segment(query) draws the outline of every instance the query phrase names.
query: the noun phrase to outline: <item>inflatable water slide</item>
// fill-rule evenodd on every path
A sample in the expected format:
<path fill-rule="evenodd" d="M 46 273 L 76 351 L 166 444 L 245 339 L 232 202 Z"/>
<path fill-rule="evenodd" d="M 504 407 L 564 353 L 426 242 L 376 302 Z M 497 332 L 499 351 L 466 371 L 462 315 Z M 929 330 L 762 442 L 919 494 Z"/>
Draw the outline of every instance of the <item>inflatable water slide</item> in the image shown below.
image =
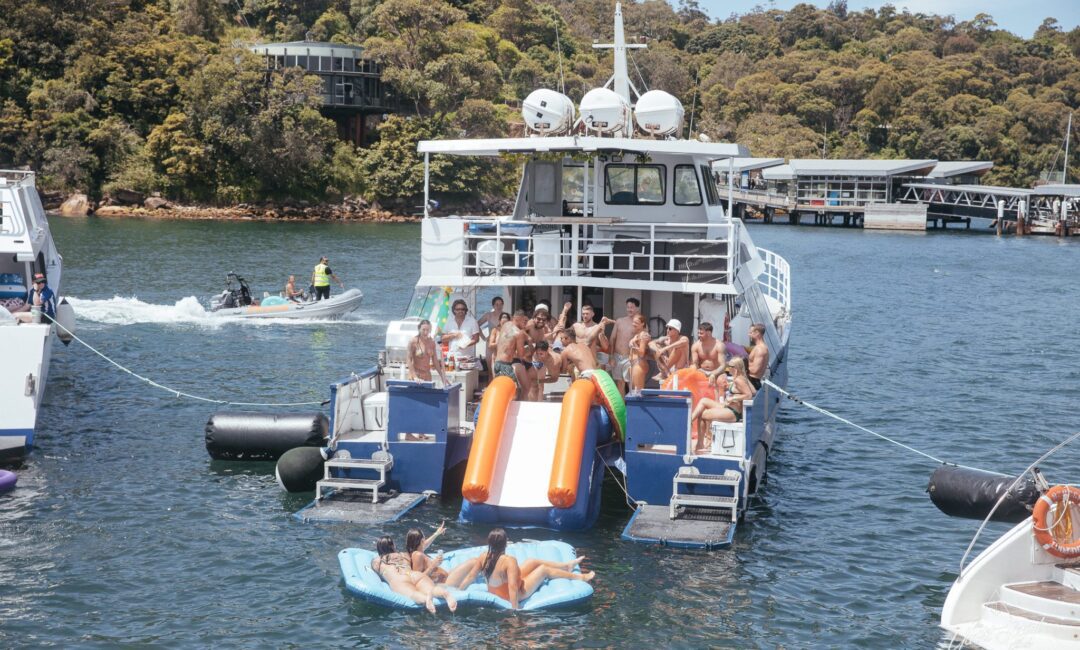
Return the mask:
<path fill-rule="evenodd" d="M 463 502 L 460 517 L 463 522 L 528 527 L 533 526 L 561 530 L 579 530 L 591 527 L 597 519 L 604 466 L 598 447 L 605 446 L 604 452 L 611 453 L 616 445 L 607 445 L 612 439 L 614 428 L 608 413 L 597 404 L 597 385 L 587 379 L 575 380 L 560 402 L 515 402 L 516 385 L 509 377 L 497 377 L 484 392 L 462 487 Z"/>

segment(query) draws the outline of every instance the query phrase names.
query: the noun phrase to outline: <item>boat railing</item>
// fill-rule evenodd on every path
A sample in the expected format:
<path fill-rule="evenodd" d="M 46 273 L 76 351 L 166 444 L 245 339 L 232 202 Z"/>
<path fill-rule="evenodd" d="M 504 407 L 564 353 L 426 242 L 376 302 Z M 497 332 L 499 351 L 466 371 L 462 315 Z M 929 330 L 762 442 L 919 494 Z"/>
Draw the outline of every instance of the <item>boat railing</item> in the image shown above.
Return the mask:
<path fill-rule="evenodd" d="M 725 284 L 729 282 L 735 265 L 735 247 L 729 245 L 735 236 L 736 221 L 713 224 L 659 223 L 635 223 L 616 219 L 571 217 L 535 218 L 525 221 L 466 217 L 425 220 L 451 226 L 435 228 L 425 234 L 424 245 L 433 245 L 424 258 L 437 254 L 442 271 L 452 273 L 452 266 L 464 277 L 519 277 L 581 276 L 704 284 Z M 456 233 L 452 223 L 456 219 L 460 224 Z"/>
<path fill-rule="evenodd" d="M 758 251 L 761 256 L 765 269 L 758 279 L 761 291 L 764 295 L 777 301 L 785 311 L 790 311 L 791 301 L 790 266 L 784 258 L 769 250 L 758 247 Z"/>

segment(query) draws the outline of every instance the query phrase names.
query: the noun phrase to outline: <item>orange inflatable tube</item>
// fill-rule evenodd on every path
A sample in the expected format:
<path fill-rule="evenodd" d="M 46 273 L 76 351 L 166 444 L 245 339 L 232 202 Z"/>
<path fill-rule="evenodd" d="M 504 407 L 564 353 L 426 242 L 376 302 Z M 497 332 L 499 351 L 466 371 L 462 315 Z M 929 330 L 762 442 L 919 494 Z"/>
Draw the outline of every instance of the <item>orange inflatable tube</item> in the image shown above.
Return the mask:
<path fill-rule="evenodd" d="M 473 503 L 484 503 L 488 499 L 502 431 L 509 405 L 516 395 L 517 386 L 511 378 L 504 376 L 497 376 L 483 393 L 478 420 L 465 472 L 462 488 L 462 496 Z"/>
<path fill-rule="evenodd" d="M 703 371 L 691 368 L 685 368 L 677 371 L 666 379 L 662 387 L 665 390 L 685 390 L 691 392 L 692 396 L 691 410 L 697 406 L 698 402 L 705 397 L 716 399 L 716 388 L 709 383 L 707 374 Z"/>
<path fill-rule="evenodd" d="M 587 379 L 578 379 L 571 386 L 563 397 L 551 475 L 549 482 L 548 501 L 557 508 L 568 508 L 575 505 L 581 466 L 583 459 L 589 413 L 594 402 L 596 390 L 594 383 Z"/>

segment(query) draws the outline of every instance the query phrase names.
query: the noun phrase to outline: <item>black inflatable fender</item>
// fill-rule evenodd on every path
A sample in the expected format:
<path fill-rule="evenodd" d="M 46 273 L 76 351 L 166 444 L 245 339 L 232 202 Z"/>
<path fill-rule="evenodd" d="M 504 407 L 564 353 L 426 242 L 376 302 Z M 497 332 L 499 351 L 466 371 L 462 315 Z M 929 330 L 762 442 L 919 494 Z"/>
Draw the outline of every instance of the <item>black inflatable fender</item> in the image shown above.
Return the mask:
<path fill-rule="evenodd" d="M 981 520 L 986 518 L 990 511 L 1017 478 L 996 473 L 950 465 L 941 465 L 932 473 L 927 489 L 933 503 L 944 513 L 951 516 Z M 1003 501 L 994 513 L 992 521 L 1018 523 L 1030 517 L 1033 505 L 1041 496 L 1032 478 L 1026 476 Z"/>
<path fill-rule="evenodd" d="M 329 422 L 323 413 L 278 413 L 225 411 L 215 413 L 209 419 L 205 428 L 205 442 L 207 451 L 212 458 L 219 460 L 277 460 L 288 450 L 298 447 L 324 447 L 328 438 Z"/>

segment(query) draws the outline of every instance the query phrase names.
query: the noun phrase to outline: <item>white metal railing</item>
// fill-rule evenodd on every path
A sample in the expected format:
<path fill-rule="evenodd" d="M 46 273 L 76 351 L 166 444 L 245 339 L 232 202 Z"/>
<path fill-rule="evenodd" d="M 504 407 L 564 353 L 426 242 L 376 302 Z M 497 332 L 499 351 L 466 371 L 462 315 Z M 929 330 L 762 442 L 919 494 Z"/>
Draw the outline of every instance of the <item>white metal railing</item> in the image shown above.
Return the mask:
<path fill-rule="evenodd" d="M 13 238 L 26 236 L 27 231 L 27 225 L 22 217 L 17 203 L 13 201 L 13 193 L 4 188 L 0 190 L 0 236 Z"/>
<path fill-rule="evenodd" d="M 788 262 L 782 257 L 771 251 L 759 247 L 758 249 L 765 267 L 764 273 L 759 277 L 758 281 L 763 294 L 779 302 L 786 311 L 790 312 L 791 304 L 790 268 Z"/>
<path fill-rule="evenodd" d="M 487 218 L 463 218 L 464 234 L 463 276 L 594 276 L 598 274 L 652 281 L 674 281 L 696 283 L 729 283 L 733 273 L 735 248 L 729 244 L 734 238 L 735 221 L 715 224 L 655 223 L 630 223 L 600 218 L 553 218 L 518 222 Z"/>

